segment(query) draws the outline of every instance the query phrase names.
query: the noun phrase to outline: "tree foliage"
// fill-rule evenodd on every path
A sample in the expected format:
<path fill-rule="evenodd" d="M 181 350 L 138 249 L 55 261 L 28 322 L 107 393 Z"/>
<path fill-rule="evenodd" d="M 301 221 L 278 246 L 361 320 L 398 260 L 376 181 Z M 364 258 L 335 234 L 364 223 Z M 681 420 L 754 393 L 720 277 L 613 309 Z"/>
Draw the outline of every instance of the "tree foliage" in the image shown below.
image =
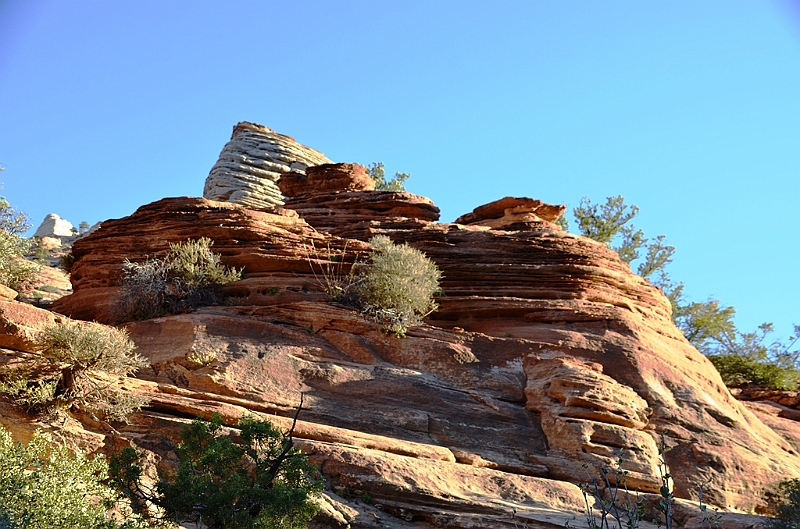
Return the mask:
<path fill-rule="evenodd" d="M 25 257 L 31 249 L 32 245 L 31 241 L 22 236 L 30 227 L 27 215 L 15 211 L 4 197 L 0 196 L 0 283 L 16 290 L 23 288 L 32 280 L 37 271 L 37 266 L 29 261 Z"/>
<path fill-rule="evenodd" d="M 177 451 L 179 465 L 176 473 L 160 473 L 157 483 L 151 489 L 143 483 L 142 457 L 134 449 L 128 448 L 111 458 L 111 471 L 113 483 L 130 498 L 133 505 L 142 512 L 148 512 L 148 502 L 162 510 L 156 517 L 180 523 L 193 518 L 211 529 L 305 528 L 308 521 L 316 514 L 318 507 L 312 498 L 321 491 L 321 483 L 317 478 L 316 469 L 294 445 L 291 430 L 284 435 L 267 422 L 244 417 L 240 422 L 236 436 L 228 435 L 224 430 L 219 415 L 215 414 L 209 422 L 197 420 L 183 429 Z"/>
<path fill-rule="evenodd" d="M 219 255 L 211 250 L 213 243 L 211 239 L 204 237 L 199 239 L 169 245 L 170 249 L 165 257 L 158 259 L 149 259 L 142 263 L 127 261 L 123 264 L 122 289 L 114 310 L 117 321 L 134 321 L 158 317 L 170 313 L 181 313 L 196 307 L 223 303 L 223 298 L 219 288 L 224 284 L 241 279 L 241 270 L 224 266 L 221 262 Z"/>
<path fill-rule="evenodd" d="M 707 355 L 721 373 L 724 382 L 731 387 L 754 385 L 784 389 L 794 388 L 800 372 L 798 365 L 800 350 L 796 346 L 800 337 L 800 327 L 795 326 L 795 331 L 788 343 L 768 339 L 774 329 L 771 323 L 764 323 L 754 332 L 742 332 L 734 325 L 735 308 L 722 306 L 718 300 L 686 303 L 683 298 L 683 284 L 674 282 L 666 269 L 673 259 L 675 248 L 667 244 L 664 235 L 649 239 L 631 223 L 639 211 L 638 207 L 626 205 L 623 196 L 607 197 L 605 204 L 594 204 L 585 196 L 573 212 L 581 234 L 604 243 L 619 253 L 621 259 L 630 264 L 638 263 L 636 272 L 664 291 L 673 306 L 673 319 L 689 341 L 701 352 Z"/>
<path fill-rule="evenodd" d="M 651 239 L 646 238 L 642 230 L 636 228 L 631 222 L 639 214 L 639 208 L 634 205 L 627 205 L 622 195 L 607 198 L 605 204 L 593 204 L 587 197 L 583 197 L 579 205 L 572 210 L 577 223 L 580 234 L 606 244 L 610 248 L 617 252 L 622 260 L 629 264 L 638 263 L 636 270 L 639 275 L 649 280 L 654 285 L 662 289 L 670 301 L 675 312 L 682 298 L 683 284 L 672 281 L 666 267 L 672 262 L 675 248 L 667 244 L 664 234 Z"/>
<path fill-rule="evenodd" d="M 405 192 L 404 182 L 411 177 L 411 173 L 396 172 L 394 177 L 390 180 L 386 181 L 384 165 L 382 162 L 374 162 L 369 166 L 368 171 L 369 175 L 375 183 L 376 190 L 399 192 Z"/>
<path fill-rule="evenodd" d="M 64 447 L 50 443 L 46 437 L 37 432 L 28 444 L 15 443 L 8 432 L 0 427 L 0 527 L 11 529 L 65 528 L 70 529 L 100 529 L 137 526 L 134 520 L 121 525 L 109 518 L 106 513 L 120 495 L 103 483 L 107 478 L 107 463 L 101 456 L 91 459 L 79 451 L 74 454 Z"/>
<path fill-rule="evenodd" d="M 769 529 L 797 529 L 800 525 L 800 479 L 795 478 L 783 480 L 778 484 L 773 507 L 775 517 L 768 520 L 766 526 Z"/>

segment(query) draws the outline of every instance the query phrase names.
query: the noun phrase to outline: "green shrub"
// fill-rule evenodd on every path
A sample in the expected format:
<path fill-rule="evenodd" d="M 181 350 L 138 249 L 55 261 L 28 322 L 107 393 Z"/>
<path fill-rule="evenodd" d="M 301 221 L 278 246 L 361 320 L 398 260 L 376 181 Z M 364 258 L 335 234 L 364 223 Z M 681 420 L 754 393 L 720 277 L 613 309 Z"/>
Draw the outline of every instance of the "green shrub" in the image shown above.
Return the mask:
<path fill-rule="evenodd" d="M 368 173 L 369 175 L 375 183 L 375 189 L 383 191 L 402 192 L 406 191 L 404 185 L 404 183 L 412 174 L 397 172 L 391 180 L 386 181 L 384 164 L 380 162 L 374 162 L 368 169 Z"/>
<path fill-rule="evenodd" d="M 111 458 L 112 482 L 131 499 L 132 504 L 145 513 L 150 503 L 161 509 L 161 518 L 180 523 L 188 519 L 198 519 L 209 528 L 245 529 L 256 528 L 304 528 L 319 510 L 312 497 L 321 491 L 321 482 L 316 481 L 316 469 L 293 445 L 291 432 L 282 435 L 268 422 L 244 417 L 240 422 L 238 436 L 234 438 L 224 433 L 219 415 L 215 414 L 209 422 L 197 420 L 183 429 L 177 451 L 179 466 L 176 474 L 160 473 L 154 490 L 140 485 L 143 472 L 141 455 L 129 447 Z"/>
<path fill-rule="evenodd" d="M 797 369 L 780 366 L 774 363 L 760 361 L 750 356 L 732 354 L 708 355 L 709 359 L 719 371 L 725 385 L 732 388 L 736 388 L 748 386 L 756 386 L 779 389 L 796 389 L 798 377 L 800 373 Z"/>
<path fill-rule="evenodd" d="M 781 481 L 777 487 L 777 492 L 773 507 L 776 516 L 767 522 L 767 529 L 797 529 L 800 525 L 800 479 L 795 478 Z"/>
<path fill-rule="evenodd" d="M 9 433 L 0 427 L 0 527 L 18 529 L 50 528 L 95 529 L 121 527 L 108 517 L 107 512 L 120 495 L 103 483 L 107 478 L 107 464 L 101 456 L 90 460 L 81 451 L 74 454 L 63 446 L 53 445 L 41 434 L 36 433 L 27 445 L 14 443 Z M 136 522 L 131 520 L 122 527 L 136 527 Z"/>
<path fill-rule="evenodd" d="M 30 228 L 25 214 L 14 211 L 4 197 L 0 197 L 0 283 L 16 290 L 20 290 L 29 284 L 39 268 L 25 258 L 32 246 L 31 241 L 21 236 Z"/>
<path fill-rule="evenodd" d="M 222 303 L 223 298 L 219 288 L 224 284 L 241 279 L 241 270 L 231 269 L 221 264 L 219 255 L 210 250 L 214 242 L 205 237 L 197 240 L 189 240 L 183 243 L 171 244 L 169 252 L 164 258 L 148 260 L 142 263 L 127 261 L 123 264 L 122 291 L 114 309 L 114 314 L 118 322 L 142 320 L 162 316 L 169 313 L 180 313 L 197 307 Z"/>
<path fill-rule="evenodd" d="M 24 394 L 30 404 L 43 408 L 53 405 L 59 405 L 70 408 L 76 405 L 113 420 L 122 420 L 145 403 L 142 399 L 109 387 L 111 382 L 102 382 L 102 378 L 94 376 L 100 372 L 117 376 L 126 376 L 147 365 L 145 359 L 134 353 L 135 346 L 128 336 L 126 331 L 95 323 L 75 322 L 65 322 L 46 326 L 37 340 L 37 347 L 42 353 L 43 362 L 52 374 L 42 380 L 25 385 Z"/>
<path fill-rule="evenodd" d="M 424 253 L 405 244 L 396 245 L 386 236 L 380 235 L 372 238 L 369 242 L 375 249 L 368 262 L 361 271 L 360 298 L 364 310 L 389 324 L 389 330 L 401 336 L 405 333 L 407 326 L 417 324 L 426 316 L 435 310 L 437 306 L 433 299 L 434 294 L 439 291 L 439 284 L 441 273 L 435 263 L 426 257 Z"/>

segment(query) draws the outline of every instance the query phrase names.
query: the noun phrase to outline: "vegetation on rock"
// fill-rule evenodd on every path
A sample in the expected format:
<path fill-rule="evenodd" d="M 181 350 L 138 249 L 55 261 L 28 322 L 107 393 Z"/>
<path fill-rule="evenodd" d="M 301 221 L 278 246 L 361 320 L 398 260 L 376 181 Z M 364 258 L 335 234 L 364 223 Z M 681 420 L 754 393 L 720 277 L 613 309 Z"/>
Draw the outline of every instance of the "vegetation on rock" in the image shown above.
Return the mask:
<path fill-rule="evenodd" d="M 33 278 L 37 270 L 36 265 L 25 258 L 32 248 L 31 240 L 21 237 L 30 227 L 27 216 L 23 213 L 15 212 L 4 197 L 0 197 L 0 283 L 16 290 L 24 288 Z"/>
<path fill-rule="evenodd" d="M 386 180 L 384 165 L 382 162 L 374 162 L 369 166 L 368 171 L 369 175 L 375 183 L 375 189 L 382 191 L 405 192 L 404 182 L 411 177 L 411 173 L 396 172 L 394 177 L 390 180 Z"/>
<path fill-rule="evenodd" d="M 719 371 L 726 385 L 733 387 L 752 385 L 781 389 L 796 389 L 799 372 L 800 348 L 796 347 L 800 339 L 800 326 L 796 326 L 788 342 L 770 341 L 769 336 L 773 331 L 772 323 L 764 323 L 754 332 L 741 332 L 734 323 L 735 308 L 722 306 L 718 300 L 686 303 L 682 296 L 683 284 L 672 281 L 666 268 L 672 261 L 675 248 L 666 244 L 663 234 L 649 240 L 630 223 L 639 212 L 639 207 L 626 205 L 622 196 L 608 197 L 605 204 L 594 204 L 585 196 L 573 212 L 581 234 L 606 244 L 620 255 L 621 259 L 629 264 L 638 260 L 637 272 L 663 290 L 673 306 L 673 319 L 689 341 L 712 361 Z"/>
<path fill-rule="evenodd" d="M 5 529 L 52 528 L 85 529 L 100 529 L 122 527 L 144 527 L 132 519 L 121 525 L 108 517 L 107 512 L 119 497 L 118 493 L 104 483 L 107 478 L 107 463 L 101 456 L 90 459 L 80 451 L 73 453 L 65 447 L 51 443 L 42 434 L 36 433 L 28 444 L 13 443 L 10 433 L 0 427 L 0 527 Z"/>
<path fill-rule="evenodd" d="M 241 270 L 229 268 L 221 264 L 220 256 L 212 251 L 213 241 L 205 237 L 198 239 L 170 245 L 170 249 L 165 257 L 158 259 L 150 259 L 142 263 L 127 261 L 123 264 L 122 292 L 114 310 L 117 321 L 134 321 L 157 317 L 170 313 L 180 313 L 197 307 L 223 303 L 223 298 L 219 288 L 223 285 L 241 279 Z"/>
<path fill-rule="evenodd" d="M 32 407 L 45 408 L 57 405 L 68 409 L 76 405 L 98 414 L 108 419 L 125 421 L 126 416 L 145 404 L 145 400 L 114 388 L 112 381 L 106 380 L 100 375 L 127 376 L 148 365 L 145 359 L 135 353 L 135 346 L 125 330 L 95 323 L 81 322 L 63 322 L 46 326 L 37 340 L 37 348 L 41 350 L 44 367 L 54 373 L 39 381 L 25 386 L 24 391 Z"/>
<path fill-rule="evenodd" d="M 214 414 L 210 422 L 197 420 L 183 429 L 177 451 L 179 462 L 177 473 L 160 473 L 154 488 L 143 484 L 142 456 L 131 447 L 112 457 L 111 470 L 113 483 L 130 499 L 135 509 L 147 514 L 149 504 L 157 506 L 161 512 L 150 517 L 154 520 L 169 520 L 179 524 L 191 518 L 211 529 L 304 528 L 319 509 L 313 499 L 323 486 L 317 478 L 316 469 L 293 444 L 292 431 L 282 435 L 269 422 L 246 418 L 241 419 L 235 438 L 225 433 L 219 415 Z"/>
<path fill-rule="evenodd" d="M 800 527 L 800 479 L 795 478 L 781 481 L 777 487 L 776 495 L 773 507 L 775 517 L 771 518 L 767 523 L 767 529 L 795 529 Z"/>
<path fill-rule="evenodd" d="M 388 323 L 390 331 L 400 336 L 404 335 L 408 326 L 416 324 L 438 307 L 432 296 L 438 292 L 441 273 L 435 263 L 426 257 L 424 253 L 405 244 L 396 245 L 386 236 L 380 235 L 372 238 L 369 242 L 375 249 L 366 265 L 361 272 L 361 282 L 359 288 L 361 305 L 365 311 Z"/>

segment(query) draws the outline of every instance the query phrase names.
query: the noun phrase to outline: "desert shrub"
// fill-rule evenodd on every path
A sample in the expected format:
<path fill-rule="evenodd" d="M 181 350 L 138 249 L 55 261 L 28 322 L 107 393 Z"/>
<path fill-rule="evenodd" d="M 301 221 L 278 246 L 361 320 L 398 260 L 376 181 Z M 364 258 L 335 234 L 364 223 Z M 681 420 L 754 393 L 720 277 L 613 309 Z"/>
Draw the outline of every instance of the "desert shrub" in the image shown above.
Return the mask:
<path fill-rule="evenodd" d="M 408 325 L 417 324 L 426 316 L 435 310 L 437 306 L 433 299 L 434 294 L 438 291 L 441 273 L 435 263 L 426 257 L 424 253 L 405 244 L 396 245 L 386 236 L 380 235 L 372 238 L 369 242 L 375 249 L 367 263 L 360 272 L 359 296 L 364 310 L 389 324 L 389 330 L 403 336 Z"/>
<path fill-rule="evenodd" d="M 800 479 L 795 478 L 781 481 L 778 485 L 775 494 L 772 507 L 776 516 L 767 522 L 767 529 L 795 529 L 800 527 Z"/>
<path fill-rule="evenodd" d="M 141 454 L 129 447 L 111 458 L 111 472 L 113 483 L 143 512 L 147 512 L 149 503 L 161 509 L 161 515 L 155 517 L 180 523 L 190 518 L 200 521 L 209 528 L 247 529 L 254 528 L 304 528 L 319 509 L 312 497 L 321 491 L 321 483 L 316 480 L 316 468 L 293 446 L 292 433 L 282 434 L 266 421 L 244 418 L 240 421 L 236 438 L 224 434 L 220 416 L 215 414 L 209 423 L 198 419 L 183 429 L 177 451 L 179 462 L 177 473 L 172 474 L 160 473 L 154 489 L 141 484 L 143 472 Z"/>
<path fill-rule="evenodd" d="M 724 354 L 722 355 L 712 355 L 708 357 L 719 372 L 725 385 L 732 388 L 736 388 L 748 386 L 756 386 L 780 389 L 796 389 L 799 372 L 796 368 L 784 367 L 777 364 L 760 361 L 748 355 Z"/>
<path fill-rule="evenodd" d="M 103 382 L 101 377 L 95 376 L 100 372 L 117 376 L 126 376 L 147 365 L 145 360 L 134 352 L 135 346 L 124 330 L 95 323 L 64 322 L 45 326 L 37 340 L 37 348 L 42 352 L 43 362 L 51 367 L 55 374 L 26 386 L 25 393 L 33 404 L 50 405 L 60 405 L 68 408 L 77 405 L 113 420 L 124 420 L 125 416 L 142 406 L 145 402 L 139 398 L 112 388 L 110 382 Z M 51 392 L 51 400 L 47 400 L 47 392 Z"/>
<path fill-rule="evenodd" d="M 324 252 L 317 249 L 312 240 L 310 247 L 306 247 L 306 258 L 318 284 L 325 293 L 328 300 L 355 306 L 359 304 L 358 298 L 361 279 L 357 272 L 359 264 L 357 255 L 352 263 L 347 263 L 347 244 L 341 253 L 337 253 L 328 246 Z"/>
<path fill-rule="evenodd" d="M 241 270 L 232 269 L 221 264 L 219 255 L 211 251 L 213 240 L 203 238 L 170 245 L 170 250 L 164 258 L 148 260 L 142 263 L 123 262 L 122 289 L 114 310 L 117 321 L 133 321 L 147 319 L 170 313 L 180 313 L 197 307 L 222 303 L 223 298 L 219 288 L 224 284 L 241 279 Z"/>
<path fill-rule="evenodd" d="M 107 512 L 120 495 L 104 483 L 107 478 L 107 463 L 101 456 L 91 459 L 81 452 L 71 453 L 66 447 L 51 444 L 43 435 L 36 433 L 28 444 L 15 443 L 8 432 L 0 427 L 0 527 L 17 529 L 50 528 L 94 529 L 121 527 L 108 517 Z M 136 522 L 131 520 L 122 527 L 137 527 Z"/>
<path fill-rule="evenodd" d="M 36 265 L 25 258 L 32 246 L 31 241 L 21 236 L 30 228 L 27 217 L 24 213 L 15 212 L 4 197 L 0 197 L 0 283 L 16 290 L 23 288 L 32 280 L 38 269 Z"/>
<path fill-rule="evenodd" d="M 68 274 L 70 273 L 75 260 L 74 254 L 72 252 L 68 252 L 61 255 L 59 259 L 59 263 L 62 270 Z"/>

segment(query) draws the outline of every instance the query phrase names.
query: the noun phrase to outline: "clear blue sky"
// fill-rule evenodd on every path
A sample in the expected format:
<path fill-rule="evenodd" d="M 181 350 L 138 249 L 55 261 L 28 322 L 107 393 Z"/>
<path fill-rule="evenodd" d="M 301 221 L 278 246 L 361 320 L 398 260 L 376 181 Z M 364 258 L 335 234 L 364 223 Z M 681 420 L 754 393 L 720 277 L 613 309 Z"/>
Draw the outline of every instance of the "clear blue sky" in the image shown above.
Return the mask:
<path fill-rule="evenodd" d="M 503 195 L 528 196 L 574 207 L 584 195 L 598 201 L 619 193 L 642 209 L 637 224 L 649 235 L 664 234 L 677 249 L 671 275 L 684 282 L 690 299 L 717 298 L 738 310 L 737 324 L 746 329 L 773 320 L 783 336 L 800 320 L 800 295 L 797 200 L 800 195 L 800 0 L 574 1 L 239 1 L 0 1 L 0 159 L 5 196 L 37 225 L 52 211 L 75 223 L 127 216 L 139 206 L 167 196 L 202 195 L 204 180 L 238 120 L 262 123 L 342 162 L 385 162 L 388 172 L 411 172 L 406 188 L 435 200 L 445 222 Z"/>

